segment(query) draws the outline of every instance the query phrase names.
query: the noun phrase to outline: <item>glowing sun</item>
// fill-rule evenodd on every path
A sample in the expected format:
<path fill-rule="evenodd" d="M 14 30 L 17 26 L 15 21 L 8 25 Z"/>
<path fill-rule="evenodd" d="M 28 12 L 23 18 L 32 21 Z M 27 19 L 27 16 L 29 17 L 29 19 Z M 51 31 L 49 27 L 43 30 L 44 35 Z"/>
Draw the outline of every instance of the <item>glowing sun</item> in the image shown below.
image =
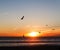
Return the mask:
<path fill-rule="evenodd" d="M 34 37 L 38 37 L 39 36 L 39 32 L 31 32 L 27 34 L 29 35 L 27 36 Z"/>

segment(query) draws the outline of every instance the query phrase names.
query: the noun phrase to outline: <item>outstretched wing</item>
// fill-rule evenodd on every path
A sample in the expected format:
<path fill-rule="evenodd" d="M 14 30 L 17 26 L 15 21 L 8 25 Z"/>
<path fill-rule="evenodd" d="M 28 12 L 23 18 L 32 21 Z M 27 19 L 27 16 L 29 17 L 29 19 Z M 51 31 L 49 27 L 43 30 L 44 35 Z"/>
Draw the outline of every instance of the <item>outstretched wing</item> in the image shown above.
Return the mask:
<path fill-rule="evenodd" d="M 24 19 L 24 15 L 21 19 L 22 21 Z"/>

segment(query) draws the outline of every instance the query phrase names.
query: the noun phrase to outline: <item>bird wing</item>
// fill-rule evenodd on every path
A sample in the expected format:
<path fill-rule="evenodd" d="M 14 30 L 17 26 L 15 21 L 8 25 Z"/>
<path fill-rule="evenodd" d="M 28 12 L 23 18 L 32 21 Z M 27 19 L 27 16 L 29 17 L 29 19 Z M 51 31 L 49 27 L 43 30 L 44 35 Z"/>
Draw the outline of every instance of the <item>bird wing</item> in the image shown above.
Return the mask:
<path fill-rule="evenodd" d="M 20 19 L 23 20 L 24 16 Z"/>

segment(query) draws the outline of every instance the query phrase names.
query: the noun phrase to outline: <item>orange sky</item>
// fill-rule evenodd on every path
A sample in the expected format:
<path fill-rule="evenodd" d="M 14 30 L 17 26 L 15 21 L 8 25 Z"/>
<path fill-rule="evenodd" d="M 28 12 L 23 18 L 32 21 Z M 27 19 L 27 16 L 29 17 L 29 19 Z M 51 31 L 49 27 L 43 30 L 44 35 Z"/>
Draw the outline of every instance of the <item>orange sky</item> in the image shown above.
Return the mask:
<path fill-rule="evenodd" d="M 35 31 L 40 32 L 40 37 L 45 36 L 43 37 L 49 36 L 47 37 L 52 36 L 60 36 L 60 29 L 54 30 L 49 30 L 41 31 L 34 29 L 36 30 L 32 29 L 27 29 L 23 28 L 25 29 L 19 29 L 12 31 L 11 30 L 7 32 L 7 31 L 0 32 L 0 36 L 8 36 L 17 37 L 15 36 L 19 37 L 17 36 L 23 36 L 24 33 L 25 37 L 27 33 L 34 31 L 37 32 Z"/>
<path fill-rule="evenodd" d="M 41 36 L 60 36 L 60 0 L 55 0 L 57 1 L 53 0 L 0 0 L 0 36 L 22 36 L 24 34 L 25 36 L 25 34 L 30 32 L 33 31 L 41 32 L 40 35 Z M 24 15 L 24 19 L 22 21 L 21 19 Z M 57 30 L 50 30 L 54 28 Z"/>

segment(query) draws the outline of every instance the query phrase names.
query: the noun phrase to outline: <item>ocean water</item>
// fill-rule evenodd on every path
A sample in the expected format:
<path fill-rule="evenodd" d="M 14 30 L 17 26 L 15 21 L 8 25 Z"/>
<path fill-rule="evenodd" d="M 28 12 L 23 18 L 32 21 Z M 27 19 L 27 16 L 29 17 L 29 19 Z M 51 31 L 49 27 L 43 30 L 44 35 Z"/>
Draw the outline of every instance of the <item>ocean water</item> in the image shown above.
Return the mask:
<path fill-rule="evenodd" d="M 10 38 L 6 39 L 8 38 L 0 38 L 0 47 L 3 46 L 31 46 L 44 45 L 59 45 L 60 47 L 60 38 L 45 38 L 33 39 L 34 38 L 30 39 L 29 38 L 27 39 L 23 39 L 19 38 L 21 39 L 16 38 L 18 39 L 14 38 L 16 39 L 12 38 L 14 39 Z"/>

